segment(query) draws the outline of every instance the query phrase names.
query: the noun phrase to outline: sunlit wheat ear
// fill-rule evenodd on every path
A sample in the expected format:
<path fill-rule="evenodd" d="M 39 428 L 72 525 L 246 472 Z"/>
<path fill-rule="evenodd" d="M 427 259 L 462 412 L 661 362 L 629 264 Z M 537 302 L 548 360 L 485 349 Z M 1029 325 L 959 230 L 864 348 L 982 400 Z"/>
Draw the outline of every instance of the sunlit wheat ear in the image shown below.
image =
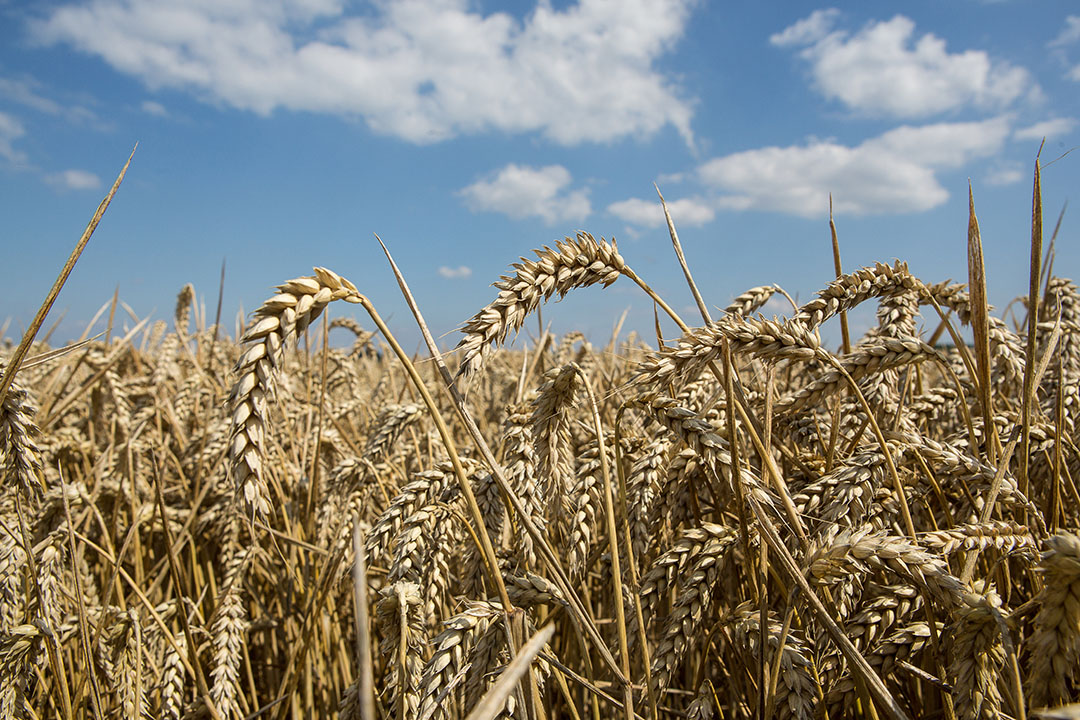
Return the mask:
<path fill-rule="evenodd" d="M 771 285 L 751 288 L 735 298 L 724 310 L 725 315 L 731 315 L 743 317 L 750 317 L 767 303 L 778 290 L 778 286 Z"/>
<path fill-rule="evenodd" d="M 600 503 L 598 485 L 600 481 L 601 466 L 598 446 L 595 439 L 579 458 L 580 463 L 575 481 L 570 491 L 568 500 L 570 507 L 568 529 L 569 535 L 567 564 L 570 575 L 578 579 L 584 573 L 586 562 L 593 545 L 593 538 L 594 529 L 597 525 L 597 508 Z"/>
<path fill-rule="evenodd" d="M 720 552 L 734 544 L 738 534 L 732 529 L 718 524 L 705 522 L 699 527 L 687 529 L 682 534 L 676 544 L 656 559 L 652 566 L 642 579 L 640 593 L 643 618 L 647 623 L 656 616 L 657 607 L 676 585 L 690 575 L 689 570 L 707 547 L 712 551 Z M 636 623 L 627 628 L 631 631 L 630 647 L 634 648 L 642 635 Z"/>
<path fill-rule="evenodd" d="M 1077 672 L 1077 659 L 1080 655 L 1080 535 L 1061 533 L 1047 539 L 1040 567 L 1044 574 L 1045 587 L 1039 596 L 1041 608 L 1035 619 L 1035 631 L 1029 642 L 1030 656 L 1027 690 L 1031 707 L 1051 706 L 1070 701 L 1072 697 L 1070 689 Z"/>
<path fill-rule="evenodd" d="M 252 556 L 252 550 L 242 550 L 231 558 L 228 565 L 221 595 L 211 621 L 212 651 L 210 696 L 225 719 L 239 714 L 240 674 L 244 637 L 249 625 L 244 598 L 245 575 Z"/>
<path fill-rule="evenodd" d="M 113 630 L 114 634 L 109 643 L 114 646 L 115 690 L 118 702 L 124 717 L 137 718 L 146 717 L 148 709 L 145 693 L 145 685 L 147 681 L 147 669 L 143 663 L 143 631 L 139 612 L 137 607 L 121 615 Z"/>
<path fill-rule="evenodd" d="M 864 525 L 877 491 L 887 478 L 886 458 L 879 449 L 875 448 L 852 455 L 828 473 L 802 488 L 793 500 L 800 512 L 820 518 L 822 528 L 858 528 Z"/>
<path fill-rule="evenodd" d="M 919 283 L 909 272 L 906 263 L 896 261 L 892 266 L 878 262 L 874 267 L 866 267 L 840 277 L 818 293 L 816 298 L 800 307 L 795 319 L 812 328 L 816 328 L 830 318 L 844 311 L 850 310 L 857 305 L 872 298 L 907 292 L 917 287 Z"/>
<path fill-rule="evenodd" d="M 920 537 L 920 543 L 943 555 L 947 555 L 959 551 L 983 551 L 991 548 L 1007 552 L 1025 551 L 1032 553 L 1037 546 L 1037 542 L 1028 527 L 1012 521 L 992 520 L 985 523 L 971 523 L 943 530 L 926 533 Z"/>
<path fill-rule="evenodd" d="M 962 478 L 967 485 L 974 480 L 989 484 L 996 475 L 996 469 L 977 458 L 947 443 L 938 442 L 920 435 L 889 432 L 885 434 L 890 441 L 895 440 L 901 442 L 905 455 L 905 463 L 915 463 L 913 456 L 916 452 L 929 463 L 936 473 L 940 473 L 948 478 Z M 1045 522 L 1041 510 L 1020 492 L 1015 479 L 1006 473 L 1001 480 L 1000 492 L 998 500 L 1022 505 L 1040 530 L 1040 534 L 1045 534 Z M 986 500 L 976 493 L 973 497 L 975 509 L 980 509 Z"/>
<path fill-rule="evenodd" d="M 446 489 L 453 486 L 455 479 L 448 462 L 440 465 L 437 469 L 418 473 L 413 476 L 413 481 L 403 487 L 387 508 L 378 516 L 367 538 L 367 548 L 372 557 L 382 560 L 392 556 L 391 542 L 397 537 L 408 518 L 419 509 L 435 504 Z"/>
<path fill-rule="evenodd" d="M 906 624 L 883 638 L 864 655 L 870 665 L 880 677 L 887 678 L 895 672 L 899 663 L 908 661 L 930 645 L 931 631 L 927 622 L 917 621 Z M 858 717 L 855 711 L 855 706 L 858 696 L 854 679 L 846 675 L 833 685 L 826 695 L 826 700 L 830 717 L 839 718 Z M 942 633 L 943 625 L 938 622 L 935 627 L 938 634 Z"/>
<path fill-rule="evenodd" d="M 1040 315 L 1051 321 L 1056 320 L 1058 316 L 1057 307 L 1060 306 L 1060 317 L 1063 324 L 1068 324 L 1074 327 L 1080 325 L 1080 291 L 1072 281 L 1064 278 L 1053 277 L 1048 280 L 1045 300 L 1040 306 Z M 1060 349 L 1062 360 L 1062 382 L 1073 385 L 1080 376 L 1080 340 L 1075 332 L 1062 334 Z M 1076 414 L 1074 410 L 1069 414 Z"/>
<path fill-rule="evenodd" d="M 1022 383 L 1024 358 L 1024 348 L 1020 339 L 1001 318 L 992 315 L 987 318 L 989 335 L 990 351 L 996 380 L 1004 379 L 1014 383 Z M 944 282 L 931 285 L 921 284 L 920 297 L 926 303 L 931 296 L 944 310 L 953 310 L 963 324 L 969 325 L 972 318 L 972 307 L 967 285 Z"/>
<path fill-rule="evenodd" d="M 856 347 L 849 353 L 838 360 L 842 368 L 856 382 L 874 374 L 915 364 L 939 357 L 938 353 L 926 343 L 914 338 L 880 337 Z M 842 371 L 831 367 L 821 376 L 795 393 L 780 400 L 774 408 L 780 412 L 793 412 L 809 405 L 818 404 L 826 397 L 846 387 L 846 379 Z"/>
<path fill-rule="evenodd" d="M 719 576 L 723 557 L 733 544 L 733 538 L 725 537 L 708 540 L 697 555 L 693 568 L 681 583 L 681 588 L 677 601 L 665 627 L 663 638 L 652 660 L 652 676 L 655 692 L 661 692 L 667 688 L 699 630 L 711 603 L 714 593 L 720 589 Z"/>
<path fill-rule="evenodd" d="M 598 240 L 588 233 L 579 233 L 575 239 L 567 238 L 556 243 L 554 250 L 547 247 L 534 251 L 538 257 L 534 260 L 522 258 L 520 263 L 513 264 L 515 274 L 502 276 L 494 285 L 499 291 L 498 297 L 466 322 L 463 328 L 464 337 L 457 346 L 462 353 L 459 377 L 469 378 L 482 368 L 493 348 L 504 343 L 508 334 L 521 328 L 526 318 L 544 302 L 556 294 L 563 296 L 572 289 L 601 283 L 606 287 L 616 281 L 626 266 L 613 241 Z"/>
<path fill-rule="evenodd" d="M 741 483 L 746 494 L 755 501 L 775 510 L 776 504 L 773 497 L 757 476 L 745 467 L 740 467 L 738 475 L 733 472 L 733 459 L 727 447 L 727 441 L 718 435 L 715 428 L 696 413 L 680 406 L 673 398 L 654 397 L 638 401 L 643 408 L 652 413 L 654 419 L 670 431 L 673 435 L 687 444 L 701 459 L 703 463 L 714 468 L 718 474 L 728 478 L 731 483 L 731 493 L 736 496 L 735 483 Z"/>
<path fill-rule="evenodd" d="M 774 700 L 777 718 L 785 720 L 808 720 L 813 717 L 818 698 L 811 652 L 799 636 L 790 633 L 786 638 L 779 657 L 780 671 Z M 759 609 L 756 603 L 746 602 L 737 607 L 732 613 L 731 624 L 732 640 L 747 650 L 751 659 L 760 658 L 762 637 Z M 765 636 L 766 644 L 772 652 L 770 662 L 777 662 L 774 655 L 780 647 L 782 625 L 773 618 L 768 618 Z"/>
<path fill-rule="evenodd" d="M 466 660 L 472 653 L 477 640 L 485 633 L 491 622 L 499 620 L 503 614 L 503 608 L 498 604 L 486 602 L 472 602 L 460 613 L 447 620 L 443 625 L 445 629 L 432 640 L 433 651 L 431 657 L 424 666 L 419 686 L 420 696 L 418 717 L 422 720 L 432 720 L 446 716 L 446 707 L 451 704 L 451 697 L 442 697 L 456 677 L 468 667 Z"/>
<path fill-rule="evenodd" d="M 405 429 L 423 415 L 423 406 L 413 403 L 385 406 L 375 422 L 376 430 L 369 438 L 363 449 L 363 457 L 374 462 L 382 459 Z"/>
<path fill-rule="evenodd" d="M 855 646 L 861 651 L 873 646 L 896 626 L 905 622 L 918 610 L 922 607 L 922 596 L 916 588 L 904 584 L 884 585 L 870 582 L 863 590 L 860 610 L 845 620 L 845 628 Z M 839 666 L 831 662 L 830 667 L 820 667 L 823 677 L 823 685 L 829 685 L 835 678 L 835 671 Z"/>
<path fill-rule="evenodd" d="M 532 405 L 536 398 L 536 392 L 530 392 L 523 402 L 509 406 L 503 428 L 503 439 L 505 447 L 504 464 L 507 478 L 515 492 L 522 500 L 523 509 L 532 523 L 542 530 L 546 529 L 546 519 L 544 513 L 546 499 L 541 493 L 536 470 L 537 462 L 532 431 Z M 514 556 L 520 566 L 537 567 L 537 558 L 532 539 L 527 533 L 516 532 L 512 535 L 511 542 L 514 547 Z"/>
<path fill-rule="evenodd" d="M 380 649 L 389 669 L 386 690 L 395 710 L 394 715 L 398 720 L 417 717 L 419 706 L 418 690 L 422 674 L 421 644 L 423 639 L 423 629 L 419 611 L 423 601 L 420 588 L 414 583 L 399 581 L 382 589 L 381 598 L 376 609 L 376 618 L 382 637 Z"/>
<path fill-rule="evenodd" d="M 37 411 L 32 402 L 29 393 L 14 381 L 0 407 L 0 458 L 4 458 L 2 485 L 15 484 L 26 497 L 37 497 L 44 488 L 41 457 L 36 443 L 40 432 L 33 419 Z M 0 374 L 5 366 L 0 362 Z"/>
<path fill-rule="evenodd" d="M 949 573 L 948 567 L 942 559 L 924 550 L 906 539 L 863 530 L 846 530 L 808 552 L 806 562 L 812 580 L 823 584 L 845 579 L 850 576 L 879 569 L 888 571 L 920 587 L 948 608 L 964 605 L 964 589 L 958 579 Z"/>
<path fill-rule="evenodd" d="M 0 640 L 0 719 L 23 717 L 23 706 L 26 702 L 27 680 L 33 675 L 33 667 L 42 651 L 43 638 L 40 628 L 35 625 L 25 624 L 14 628 Z"/>
<path fill-rule="evenodd" d="M 182 634 L 177 637 L 177 644 L 175 648 L 170 646 L 166 649 L 163 662 L 161 685 L 161 698 L 158 718 L 165 720 L 178 720 L 182 717 L 186 683 L 185 670 L 180 655 L 186 652 L 186 637 Z"/>
<path fill-rule="evenodd" d="M 1001 633 L 1001 599 L 991 586 L 982 581 L 976 581 L 975 591 L 965 596 L 967 603 L 957 611 L 957 621 L 952 630 L 949 671 L 953 684 L 953 695 L 959 720 L 977 720 L 981 718 L 995 718 L 1000 716 L 1001 695 L 997 685 L 1006 659 Z"/>
<path fill-rule="evenodd" d="M 796 360 L 811 360 L 821 351 L 821 340 L 812 329 L 796 320 L 786 322 L 742 317 L 731 315 L 708 326 L 689 330 L 674 345 L 649 354 L 641 364 L 635 382 L 643 386 L 656 387 L 669 383 L 681 385 L 694 380 L 701 371 L 721 357 L 724 342 L 730 343 L 732 353 L 748 353 L 765 360 L 791 359 Z"/>
<path fill-rule="evenodd" d="M 194 286 L 190 283 L 186 283 L 177 296 L 174 313 L 174 326 L 177 335 L 183 338 L 187 337 L 188 333 L 190 309 L 195 296 L 195 291 Z"/>
<path fill-rule="evenodd" d="M 347 317 L 335 317 L 330 324 L 330 329 L 339 328 L 343 328 L 352 332 L 355 337 L 354 343 L 350 351 L 350 355 L 354 356 L 359 354 L 368 344 L 377 333 L 372 331 L 365 330 L 355 319 Z"/>
<path fill-rule="evenodd" d="M 238 379 L 233 387 L 230 402 L 232 408 L 230 458 L 235 484 L 241 495 L 247 515 L 269 515 L 272 509 L 263 469 L 264 439 L 268 423 L 268 402 L 273 396 L 277 375 L 280 370 L 286 349 L 331 302 L 339 299 L 358 304 L 360 297 L 356 287 L 346 279 L 324 268 L 314 268 L 315 275 L 291 280 L 277 287 L 278 294 L 267 300 L 254 314 L 253 321 L 241 339 L 248 347 L 236 363 L 235 369 Z"/>
<path fill-rule="evenodd" d="M 653 533 L 654 529 L 648 521 L 649 514 L 657 499 L 661 485 L 667 456 L 673 442 L 667 432 L 653 436 L 631 468 L 627 479 L 628 511 L 634 553 L 640 562 L 644 559 L 647 549 L 655 540 Z"/>
<path fill-rule="evenodd" d="M 23 577 L 26 564 L 26 554 L 22 547 L 21 539 L 16 536 L 17 519 L 13 510 L 0 513 L 0 519 L 4 520 L 0 526 L 0 638 L 12 631 L 21 622 L 27 599 L 24 593 Z M 0 494 L 0 502 L 9 507 L 14 506 L 13 493 L 18 490 L 8 490 Z"/>
<path fill-rule="evenodd" d="M 548 519 L 558 522 L 561 527 L 574 474 L 574 452 L 571 442 L 571 421 L 570 412 L 574 406 L 576 396 L 582 388 L 582 377 L 575 366 L 568 365 L 550 370 L 545 376 L 546 382 L 540 387 L 533 403 L 532 432 L 539 492 L 546 500 Z"/>

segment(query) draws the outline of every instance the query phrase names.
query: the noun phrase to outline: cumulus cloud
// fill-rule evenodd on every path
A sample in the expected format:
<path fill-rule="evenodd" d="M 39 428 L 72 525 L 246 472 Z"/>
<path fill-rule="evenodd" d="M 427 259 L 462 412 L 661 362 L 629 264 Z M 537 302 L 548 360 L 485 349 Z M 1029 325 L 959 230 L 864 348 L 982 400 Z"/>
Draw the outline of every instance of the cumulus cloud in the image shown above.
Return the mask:
<path fill-rule="evenodd" d="M 1010 133 L 1009 119 L 1005 116 L 979 122 L 934 124 L 918 127 L 902 126 L 852 147 L 832 140 L 813 140 L 801 146 L 769 147 L 736 153 L 711 160 L 699 167 L 700 179 L 726 193 L 718 199 L 719 206 L 731 209 L 777 211 L 807 217 L 826 215 L 831 191 L 837 212 L 859 215 L 906 213 L 928 210 L 945 202 L 949 195 L 935 175 L 940 170 L 961 167 L 973 159 L 992 156 L 1001 150 Z"/>
<path fill-rule="evenodd" d="M 280 108 L 363 118 L 374 131 L 420 144 L 491 130 L 515 133 L 537 132 L 557 143 L 606 142 L 630 136 L 646 136 L 672 125 L 690 143 L 691 103 L 673 82 L 656 68 L 656 61 L 682 37 L 693 0 L 583 0 L 562 10 L 540 0 L 523 21 L 501 11 L 483 15 L 470 0 L 399 0 L 375 3 L 371 12 L 355 12 L 342 0 L 236 0 L 229 2 L 166 0 L 94 0 L 57 7 L 33 27 L 40 42 L 69 44 L 154 87 L 182 88 L 206 100 L 265 115 Z"/>
<path fill-rule="evenodd" d="M 647 200 L 639 198 L 630 198 L 625 200 L 613 203 L 607 207 L 607 211 L 625 221 L 637 225 L 651 228 L 660 226 L 666 223 L 661 205 L 658 200 Z M 714 219 L 716 210 L 701 198 L 691 197 L 667 202 L 668 209 L 677 226 L 697 227 L 706 224 Z"/>
<path fill-rule="evenodd" d="M 1072 118 L 1056 118 L 1036 123 L 1028 127 L 1017 129 L 1014 133 L 1014 138 L 1018 140 L 1040 140 L 1044 138 L 1050 139 L 1067 135 L 1076 127 L 1077 121 Z"/>
<path fill-rule="evenodd" d="M 439 275 L 445 278 L 452 279 L 464 279 L 469 277 L 473 274 L 471 268 L 467 266 L 452 267 L 446 266 L 440 266 L 438 270 Z"/>
<path fill-rule="evenodd" d="M 13 143 L 25 134 L 25 129 L 18 119 L 12 115 L 0 112 L 0 158 L 4 158 L 13 165 L 24 165 L 27 161 L 26 155 L 13 147 Z"/>
<path fill-rule="evenodd" d="M 499 212 L 517 220 L 536 216 L 549 225 L 561 221 L 583 221 L 591 212 L 591 206 L 587 191 L 583 189 L 572 190 L 568 188 L 572 181 L 571 173 L 562 165 L 553 165 L 537 168 L 510 163 L 488 179 L 478 181 L 460 190 L 459 194 L 473 212 Z"/>
<path fill-rule="evenodd" d="M 46 180 L 51 184 L 57 187 L 75 190 L 92 190 L 101 187 L 101 179 L 95 174 L 88 171 L 77 169 L 69 169 L 63 171 L 51 174 L 46 176 Z"/>
<path fill-rule="evenodd" d="M 871 114 L 904 118 L 921 118 L 970 106 L 998 111 L 1025 97 L 1038 97 L 1039 91 L 1027 70 L 1001 61 L 992 61 L 986 52 L 979 50 L 949 53 L 944 40 L 930 33 L 915 38 L 915 22 L 899 14 L 890 20 L 871 23 L 854 33 L 835 28 L 840 13 L 831 9 L 818 11 L 769 38 L 774 46 L 797 49 L 799 57 L 808 62 L 815 87 L 827 98 L 839 101 L 851 109 Z"/>

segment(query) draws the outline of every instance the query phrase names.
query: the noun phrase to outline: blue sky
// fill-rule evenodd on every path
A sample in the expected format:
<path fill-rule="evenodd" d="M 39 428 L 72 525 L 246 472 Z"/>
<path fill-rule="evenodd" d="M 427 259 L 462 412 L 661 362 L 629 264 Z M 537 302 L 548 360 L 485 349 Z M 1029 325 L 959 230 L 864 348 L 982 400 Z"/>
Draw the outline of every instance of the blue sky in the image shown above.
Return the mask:
<path fill-rule="evenodd" d="M 1080 143 L 1080 7 L 1074 2 L 915 1 L 904 3 L 710 3 L 679 0 L 509 3 L 427 0 L 364 3 L 335 0 L 98 0 L 36 3 L 0 2 L 0 260 L 6 269 L 8 334 L 18 338 L 135 141 L 140 143 L 126 181 L 53 310 L 65 317 L 54 342 L 76 337 L 115 290 L 136 316 L 170 319 L 176 292 L 191 281 L 212 316 L 221 262 L 227 263 L 223 319 L 230 330 L 240 309 L 253 310 L 274 285 L 323 264 L 352 279 L 411 344 L 418 337 L 372 233 L 385 239 L 411 284 L 434 332 L 452 345 L 454 329 L 494 296 L 489 285 L 521 254 L 581 229 L 617 239 L 628 263 L 692 321 L 696 316 L 669 244 L 652 183 L 661 184 L 706 302 L 721 307 L 750 286 L 776 283 L 803 301 L 832 278 L 826 199 L 832 192 L 845 269 L 900 257 L 924 280 L 966 279 L 966 191 L 971 179 L 984 239 L 991 301 L 1000 308 L 1026 290 L 1033 162 L 1042 137 L 1044 165 Z M 606 291 L 588 289 L 544 311 L 556 331 L 583 329 L 601 343 L 622 311 L 629 308 L 627 328 L 651 334 L 653 308 L 635 287 L 622 281 Z M 1048 229 L 1080 180 L 1080 154 L 1072 153 L 1044 167 L 1043 186 Z M 1078 276 L 1077 207 L 1064 215 L 1055 268 L 1061 276 Z M 863 330 L 873 319 L 868 308 L 853 324 Z"/>

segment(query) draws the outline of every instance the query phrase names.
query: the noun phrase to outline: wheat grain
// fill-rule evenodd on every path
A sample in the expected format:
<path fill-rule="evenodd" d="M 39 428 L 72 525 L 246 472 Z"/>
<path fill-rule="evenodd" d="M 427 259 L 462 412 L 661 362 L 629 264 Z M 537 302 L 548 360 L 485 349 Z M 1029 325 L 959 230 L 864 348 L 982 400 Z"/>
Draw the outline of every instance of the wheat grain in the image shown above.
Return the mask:
<path fill-rule="evenodd" d="M 576 366 L 568 365 L 548 372 L 545 376 L 546 381 L 538 390 L 533 402 L 532 425 L 531 432 L 536 463 L 538 491 L 546 500 L 548 520 L 562 520 L 565 515 L 573 474 L 573 449 L 571 445 L 569 411 L 574 405 L 577 394 L 582 387 L 582 380 Z"/>
<path fill-rule="evenodd" d="M 422 676 L 422 663 L 420 651 L 423 634 L 420 619 L 419 609 L 423 602 L 419 586 L 414 583 L 399 581 L 383 589 L 382 597 L 377 606 L 377 620 L 383 633 L 382 654 L 390 659 L 391 670 L 387 679 L 386 691 L 393 694 L 393 706 L 398 720 L 416 717 L 419 709 L 418 687 Z"/>
<path fill-rule="evenodd" d="M 840 277 L 818 293 L 816 298 L 799 308 L 795 318 L 805 323 L 810 327 L 820 326 L 831 317 L 850 310 L 862 302 L 875 297 L 885 297 L 897 293 L 902 293 L 917 287 L 917 281 L 910 273 L 905 263 L 896 261 L 892 266 L 878 263 L 873 267 L 862 268 L 852 273 Z"/>

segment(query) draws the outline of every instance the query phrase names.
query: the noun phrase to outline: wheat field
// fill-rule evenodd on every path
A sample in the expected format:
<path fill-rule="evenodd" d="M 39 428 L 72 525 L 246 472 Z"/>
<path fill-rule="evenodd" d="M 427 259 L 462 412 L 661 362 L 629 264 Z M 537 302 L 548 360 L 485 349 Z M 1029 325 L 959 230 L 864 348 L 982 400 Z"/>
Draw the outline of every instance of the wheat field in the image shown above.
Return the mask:
<path fill-rule="evenodd" d="M 702 317 L 686 322 L 635 273 L 614 243 L 582 232 L 524 258 L 496 283 L 497 298 L 464 323 L 457 351 L 419 360 L 404 353 L 363 291 L 328 268 L 285 282 L 256 310 L 239 339 L 214 324 L 190 322 L 195 288 L 181 289 L 173 318 L 59 349 L 37 341 L 21 356 L 10 338 L 0 353 L 7 388 L 0 391 L 0 718 L 602 718 L 1078 718 L 1080 649 L 1080 289 L 1044 263 L 1037 184 L 1031 292 L 1008 323 L 987 308 L 975 209 L 969 235 L 972 285 L 924 282 L 900 262 L 840 272 L 812 300 L 773 320 L 756 314 L 780 288 L 753 287 L 713 317 L 694 287 Z M 608 341 L 539 332 L 519 350 L 503 348 L 546 302 L 585 286 L 635 284 L 683 329 L 676 339 L 614 334 Z M 845 314 L 862 303 L 877 304 L 877 323 L 864 336 L 849 338 Z M 843 321 L 843 347 L 827 348 L 818 329 Z"/>

